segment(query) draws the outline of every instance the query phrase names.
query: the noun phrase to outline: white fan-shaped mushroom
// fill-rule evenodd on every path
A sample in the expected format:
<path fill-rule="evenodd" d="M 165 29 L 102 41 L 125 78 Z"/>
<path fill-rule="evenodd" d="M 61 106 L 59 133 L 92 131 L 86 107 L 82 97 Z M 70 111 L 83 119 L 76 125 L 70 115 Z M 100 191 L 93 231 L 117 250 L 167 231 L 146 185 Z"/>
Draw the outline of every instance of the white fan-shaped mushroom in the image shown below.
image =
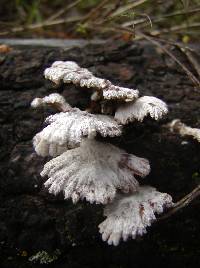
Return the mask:
<path fill-rule="evenodd" d="M 96 77 L 91 73 L 88 69 L 79 67 L 75 62 L 68 61 L 64 62 L 60 61 L 56 61 L 58 62 L 53 63 L 51 67 L 46 69 L 44 73 L 46 79 L 50 80 L 57 84 L 58 84 L 62 81 L 65 83 L 72 83 L 78 85 L 82 87 L 93 88 L 97 89 L 103 92 L 102 95 L 104 99 L 111 100 L 109 99 L 118 100 L 131 101 L 137 98 L 139 93 L 138 90 L 116 86 L 115 86 L 108 80 Z"/>
<path fill-rule="evenodd" d="M 171 196 L 165 193 L 159 193 L 156 189 L 149 186 L 141 186 L 135 194 L 125 196 L 123 195 L 118 195 L 116 199 L 112 203 L 107 205 L 104 210 L 104 214 L 107 218 L 99 226 L 100 231 L 103 240 L 108 242 L 109 245 L 113 244 L 115 246 L 119 244 L 121 237 L 125 242 L 131 236 L 134 240 L 137 235 L 142 235 L 146 233 L 146 228 L 151 225 L 152 222 L 156 220 L 155 213 L 159 214 L 163 212 L 164 208 L 167 208 L 173 206 L 173 204 Z"/>
<path fill-rule="evenodd" d="M 122 124 L 126 124 L 135 120 L 142 121 L 143 121 L 144 117 L 148 115 L 149 115 L 156 120 L 160 119 L 164 115 L 168 112 L 167 105 L 161 100 L 155 97 L 148 96 L 139 97 L 136 101 L 125 104 L 123 104 L 117 109 L 115 114 L 115 118 L 118 122 Z"/>
<path fill-rule="evenodd" d="M 72 108 L 71 107 L 67 102 L 66 102 L 64 97 L 57 93 L 53 93 L 49 95 L 44 97 L 45 98 L 36 98 L 31 102 L 31 106 L 34 108 L 36 108 L 47 105 L 52 105 L 59 109 L 61 111 L 66 111 Z"/>
<path fill-rule="evenodd" d="M 80 199 L 85 199 L 91 203 L 95 202 L 105 204 L 112 201 L 114 198 L 118 189 L 125 193 L 137 191 L 138 183 L 134 176 L 135 174 L 143 176 L 147 175 L 150 171 L 150 166 L 148 160 L 131 155 L 126 154 L 124 151 L 112 145 L 98 142 L 94 140 L 84 140 L 79 147 L 66 152 L 50 161 L 45 165 L 41 175 L 44 176 L 46 175 L 50 178 L 46 181 L 45 185 L 49 190 L 50 193 L 56 194 L 60 192 L 63 192 L 66 199 L 72 198 L 73 202 L 76 202 Z"/>
<path fill-rule="evenodd" d="M 45 156 L 49 155 L 52 156 L 56 156 L 64 152 L 68 148 L 70 149 L 79 146 L 83 138 L 94 138 L 98 133 L 104 137 L 108 136 L 112 137 L 121 135 L 121 128 L 113 118 L 109 116 L 103 115 L 99 115 L 91 114 L 85 111 L 82 111 L 77 108 L 74 108 L 64 113 L 58 113 L 54 115 L 49 116 L 46 121 L 49 125 L 42 130 L 42 131 L 35 135 L 33 142 L 36 151 L 38 155 Z"/>

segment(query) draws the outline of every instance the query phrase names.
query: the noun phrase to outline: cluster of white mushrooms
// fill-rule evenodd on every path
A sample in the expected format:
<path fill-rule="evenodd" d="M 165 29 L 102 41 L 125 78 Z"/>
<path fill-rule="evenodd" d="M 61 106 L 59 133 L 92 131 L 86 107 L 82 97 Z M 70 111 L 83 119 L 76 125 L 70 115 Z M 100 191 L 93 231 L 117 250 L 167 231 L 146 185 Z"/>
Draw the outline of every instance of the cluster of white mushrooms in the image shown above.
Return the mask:
<path fill-rule="evenodd" d="M 49 68 L 45 69 L 45 77 L 57 84 L 64 83 L 72 83 L 78 86 L 88 88 L 91 92 L 91 100 L 102 108 L 106 101 L 108 106 L 115 106 L 110 115 L 104 114 L 104 109 L 100 109 L 100 114 L 96 114 L 86 111 L 82 111 L 77 108 L 72 108 L 61 95 L 55 93 L 43 98 L 37 98 L 33 100 L 32 105 L 35 108 L 46 105 L 54 105 L 60 112 L 50 116 L 46 120 L 47 126 L 42 131 L 35 135 L 33 142 L 35 150 L 38 155 L 54 157 L 50 161 L 46 163 L 40 176 L 47 176 L 48 180 L 44 183 L 50 193 L 56 194 L 63 192 L 65 199 L 71 199 L 74 203 L 84 199 L 90 203 L 105 204 L 104 213 L 105 219 L 99 226 L 102 239 L 110 244 L 118 245 L 121 239 L 125 241 L 130 237 L 134 238 L 138 235 L 142 235 L 146 232 L 146 228 L 156 219 L 155 214 L 162 213 L 164 209 L 173 206 L 172 197 L 165 193 L 160 193 L 156 189 L 149 186 L 140 186 L 136 177 L 144 177 L 149 174 L 150 170 L 149 160 L 129 154 L 113 145 L 97 141 L 95 138 L 97 134 L 103 137 L 112 137 L 122 135 L 122 127 L 130 122 L 141 121 L 148 115 L 157 120 L 167 113 L 167 107 L 165 103 L 158 98 L 147 96 L 139 97 L 139 92 L 136 90 L 113 85 L 109 80 L 95 77 L 88 69 L 82 68 L 76 63 L 71 61 L 57 61 Z"/>

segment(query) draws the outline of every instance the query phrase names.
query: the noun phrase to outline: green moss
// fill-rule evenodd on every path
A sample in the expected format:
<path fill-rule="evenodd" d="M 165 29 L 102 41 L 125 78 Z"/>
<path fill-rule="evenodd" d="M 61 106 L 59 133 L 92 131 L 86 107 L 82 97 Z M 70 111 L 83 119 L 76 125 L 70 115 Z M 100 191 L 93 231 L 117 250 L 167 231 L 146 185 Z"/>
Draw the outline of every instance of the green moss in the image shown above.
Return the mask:
<path fill-rule="evenodd" d="M 48 264 L 53 262 L 58 259 L 58 258 L 61 253 L 59 249 L 56 249 L 53 253 L 49 253 L 45 251 L 40 251 L 30 257 L 29 256 L 29 261 L 32 262 L 39 262 L 41 264 Z"/>
<path fill-rule="evenodd" d="M 195 184 L 200 184 L 200 173 L 198 172 L 194 172 L 192 175 L 192 180 L 193 180 Z"/>

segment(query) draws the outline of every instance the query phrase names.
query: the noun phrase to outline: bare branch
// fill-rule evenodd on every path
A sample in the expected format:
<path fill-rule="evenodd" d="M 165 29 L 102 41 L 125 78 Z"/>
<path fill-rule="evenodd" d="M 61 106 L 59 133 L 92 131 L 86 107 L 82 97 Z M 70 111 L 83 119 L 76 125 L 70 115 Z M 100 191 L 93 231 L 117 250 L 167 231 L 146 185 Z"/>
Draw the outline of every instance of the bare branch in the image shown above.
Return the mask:
<path fill-rule="evenodd" d="M 175 16 L 188 15 L 192 15 L 196 13 L 199 13 L 200 12 L 200 8 L 198 6 L 197 8 L 185 11 L 186 10 L 182 10 L 175 12 L 164 15 L 161 17 L 151 17 L 151 21 L 154 23 L 156 23 L 164 20 Z M 146 19 L 139 19 L 135 21 L 129 21 L 124 23 L 123 26 L 126 27 L 130 26 L 134 23 L 136 25 L 145 23 L 148 20 Z"/>
<path fill-rule="evenodd" d="M 48 18 L 47 21 L 53 21 L 68 11 L 77 5 L 82 1 L 84 0 L 77 0 L 75 1 L 74 1 L 65 7 L 61 9 L 57 12 Z"/>
<path fill-rule="evenodd" d="M 125 12 L 138 6 L 148 1 L 146 0 L 137 0 L 139 1 L 135 1 L 126 5 L 124 5 L 115 11 L 110 17 L 113 18 L 119 16 Z"/>
<path fill-rule="evenodd" d="M 145 34 L 140 32 L 139 35 L 143 37 L 145 39 L 149 41 L 155 45 L 160 48 L 169 56 L 183 69 L 193 83 L 199 88 L 200 88 L 200 82 L 192 73 L 184 64 L 182 64 L 180 60 L 166 48 L 161 44 L 157 41 Z"/>
<path fill-rule="evenodd" d="M 175 204 L 173 208 L 171 209 L 166 213 L 162 216 L 157 219 L 160 220 L 168 218 L 176 213 L 180 210 L 187 206 L 195 199 L 200 196 L 200 185 L 198 185 L 195 189 L 180 200 L 176 203 Z"/>
<path fill-rule="evenodd" d="M 87 21 L 95 18 L 99 13 L 99 12 L 102 8 L 104 6 L 110 1 L 108 0 L 104 0 L 100 2 L 99 5 L 98 5 L 89 12 L 85 17 L 85 19 L 84 17 L 82 21 L 81 19 L 81 23 L 83 23 L 87 22 Z"/>
<path fill-rule="evenodd" d="M 84 18 L 85 16 L 80 17 L 80 16 L 76 17 L 75 17 L 63 19 L 59 19 L 52 21 L 45 21 L 41 23 L 32 24 L 28 25 L 15 27 L 11 29 L 6 31 L 0 32 L 0 36 L 7 35 L 12 33 L 16 33 L 25 31 L 29 30 L 33 30 L 44 27 L 55 26 L 55 25 L 71 23 L 77 22 Z"/>
<path fill-rule="evenodd" d="M 193 56 L 192 52 L 185 48 L 180 48 L 181 52 L 185 54 L 188 60 L 194 68 L 196 71 L 199 77 L 200 77 L 200 65 L 196 58 Z"/>

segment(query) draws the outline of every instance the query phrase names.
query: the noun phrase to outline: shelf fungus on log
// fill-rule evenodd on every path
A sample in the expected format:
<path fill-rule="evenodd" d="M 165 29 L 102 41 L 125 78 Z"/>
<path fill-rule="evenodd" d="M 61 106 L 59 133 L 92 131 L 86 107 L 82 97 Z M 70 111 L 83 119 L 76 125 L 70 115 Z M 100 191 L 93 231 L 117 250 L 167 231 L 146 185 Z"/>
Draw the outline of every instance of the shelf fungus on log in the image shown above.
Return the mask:
<path fill-rule="evenodd" d="M 83 138 L 94 138 L 98 133 L 104 137 L 108 136 L 112 137 L 121 135 L 122 132 L 121 127 L 112 117 L 104 115 L 99 115 L 91 114 L 85 111 L 82 111 L 77 108 L 73 108 L 66 112 L 57 113 L 57 114 L 49 116 L 46 121 L 49 125 L 42 130 L 42 131 L 35 135 L 33 142 L 36 151 L 38 155 L 45 156 L 56 156 L 62 153 L 68 149 L 74 148 L 79 146 Z"/>
<path fill-rule="evenodd" d="M 135 192 L 139 186 L 135 176 L 138 175 L 143 177 L 149 174 L 150 170 L 150 166 L 148 160 L 129 154 L 122 150 L 110 144 L 98 142 L 94 140 L 84 140 L 78 148 L 68 151 L 46 163 L 41 174 L 43 176 L 47 176 L 50 178 L 45 182 L 45 186 L 48 188 L 50 193 L 56 194 L 63 191 L 65 199 L 73 198 L 72 199 L 75 204 L 79 199 L 83 200 L 84 198 L 91 203 L 99 203 L 106 204 L 112 201 L 115 197 L 118 189 L 119 190 L 124 193 Z"/>
<path fill-rule="evenodd" d="M 112 203 L 107 205 L 104 210 L 104 215 L 106 218 L 99 226 L 99 230 L 102 235 L 103 241 L 107 241 L 109 245 L 113 245 L 117 246 L 122 238 L 125 242 L 130 237 L 134 240 L 138 235 L 141 236 L 146 233 L 146 228 L 152 224 L 152 222 L 156 220 L 155 214 L 161 214 L 165 208 L 173 207 L 173 204 L 171 196 L 165 193 L 159 193 L 156 189 L 149 186 L 141 186 L 136 193 L 125 195 L 118 195 Z"/>
<path fill-rule="evenodd" d="M 157 120 L 161 119 L 163 115 L 164 115 L 168 112 L 167 105 L 161 100 L 155 97 L 147 96 L 143 96 L 132 102 L 120 105 L 117 109 L 115 113 L 115 117 L 116 121 L 122 124 L 126 124 L 130 122 L 132 122 L 136 120 L 141 121 L 148 115 L 150 115 L 153 119 Z"/>
<path fill-rule="evenodd" d="M 127 102 L 131 101 L 137 98 L 139 93 L 138 90 L 122 87 L 116 86 L 112 84 L 109 80 L 96 77 L 91 73 L 88 69 L 79 67 L 75 62 L 69 61 L 60 61 L 53 63 L 51 67 L 47 68 L 44 73 L 46 79 L 48 79 L 57 84 L 64 83 L 72 83 L 81 87 L 93 88 L 98 90 L 102 92 L 103 99 L 114 100 L 123 100 Z"/>
<path fill-rule="evenodd" d="M 157 120 L 167 113 L 167 105 L 158 98 L 146 96 L 138 98 L 139 92 L 133 89 L 113 85 L 109 80 L 96 77 L 86 68 L 82 68 L 76 63 L 72 61 L 55 61 L 51 67 L 45 70 L 45 77 L 57 84 L 64 83 L 72 83 L 81 87 L 91 88 L 91 102 L 89 107 L 85 107 L 85 111 L 70 106 L 63 97 L 56 93 L 43 98 L 36 98 L 32 103 L 32 107 L 36 108 L 41 106 L 50 105 L 57 108 L 60 112 L 50 116 L 45 121 L 48 125 L 34 137 L 33 144 L 38 155 L 54 157 L 44 167 L 41 176 L 48 178 L 44 185 L 53 194 L 63 193 L 65 199 L 71 199 L 75 203 L 84 199 L 89 202 L 106 205 L 104 213 L 107 218 L 99 225 L 103 240 L 109 244 L 118 245 L 121 238 L 125 241 L 130 237 L 134 238 L 138 235 L 143 235 L 154 220 L 156 213 L 161 213 L 165 207 L 169 207 L 173 205 L 171 196 L 157 191 L 153 188 L 148 186 L 140 186 L 136 177 L 146 177 L 150 171 L 150 165 L 147 159 L 138 157 L 110 144 L 96 141 L 97 134 L 103 137 L 113 137 L 122 135 L 122 125 L 136 120 L 141 121 L 148 115 Z M 98 112 L 102 114 L 94 114 Z"/>

